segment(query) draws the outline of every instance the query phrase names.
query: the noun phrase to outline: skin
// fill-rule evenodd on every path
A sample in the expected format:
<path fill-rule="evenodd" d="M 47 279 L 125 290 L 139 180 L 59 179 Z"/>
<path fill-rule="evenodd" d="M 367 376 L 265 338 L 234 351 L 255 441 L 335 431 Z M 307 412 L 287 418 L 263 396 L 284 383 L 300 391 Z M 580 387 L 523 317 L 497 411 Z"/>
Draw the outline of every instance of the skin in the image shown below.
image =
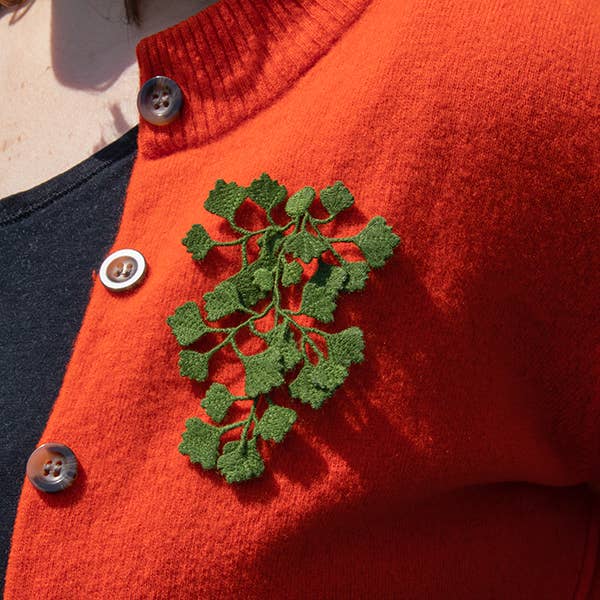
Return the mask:
<path fill-rule="evenodd" d="M 31 188 L 65 171 L 115 140 L 139 122 L 136 101 L 139 85 L 139 71 L 134 48 L 139 40 L 175 24 L 202 10 L 218 0 L 178 0 L 172 3 L 161 0 L 142 0 L 140 6 L 142 23 L 139 27 L 125 22 L 125 12 L 122 0 L 28 0 L 23 5 L 0 11 L 0 81 L 4 94 L 4 106 L 0 114 L 0 199 Z"/>

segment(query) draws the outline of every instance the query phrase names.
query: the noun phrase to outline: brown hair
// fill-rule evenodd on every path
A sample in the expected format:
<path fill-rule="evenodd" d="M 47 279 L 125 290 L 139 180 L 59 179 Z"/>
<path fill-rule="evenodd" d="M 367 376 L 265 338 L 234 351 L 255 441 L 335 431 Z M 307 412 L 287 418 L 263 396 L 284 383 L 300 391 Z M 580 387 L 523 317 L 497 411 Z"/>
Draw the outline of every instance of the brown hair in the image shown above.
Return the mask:
<path fill-rule="evenodd" d="M 124 0 L 126 16 L 127 23 L 133 23 L 139 26 L 141 21 L 140 17 L 139 4 L 139 0 Z M 0 6 L 8 8 L 17 6 L 24 3 L 27 0 L 0 0 Z"/>

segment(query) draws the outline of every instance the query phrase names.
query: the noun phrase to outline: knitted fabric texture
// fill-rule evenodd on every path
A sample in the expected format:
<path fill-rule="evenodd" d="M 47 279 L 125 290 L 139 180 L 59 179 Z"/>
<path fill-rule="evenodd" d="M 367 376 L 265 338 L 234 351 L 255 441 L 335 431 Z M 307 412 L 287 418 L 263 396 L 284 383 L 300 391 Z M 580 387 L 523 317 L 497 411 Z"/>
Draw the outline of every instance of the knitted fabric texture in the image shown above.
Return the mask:
<path fill-rule="evenodd" d="M 210 358 L 229 344 L 243 365 L 245 376 L 245 396 L 233 396 L 221 383 L 212 384 L 201 404 L 211 418 L 220 424 L 235 401 L 252 400 L 247 419 L 219 427 L 194 418 L 188 419 L 179 450 L 205 469 L 218 468 L 229 483 L 243 481 L 261 475 L 264 469 L 257 438 L 281 442 L 296 421 L 296 410 L 274 404 L 271 393 L 284 384 L 286 373 L 302 365 L 289 385 L 290 396 L 318 409 L 343 383 L 349 374 L 348 365 L 363 361 L 364 334 L 359 327 L 350 327 L 336 333 L 300 323 L 298 317 L 306 316 L 326 324 L 332 321 L 339 294 L 363 289 L 370 268 L 382 267 L 400 240 L 380 216 L 374 217 L 357 235 L 342 238 L 326 236 L 322 230 L 342 211 L 353 206 L 354 197 L 342 182 L 338 181 L 320 191 L 319 199 L 329 215 L 320 219 L 309 211 L 316 197 L 315 189 L 306 185 L 285 201 L 286 224 L 277 224 L 275 212 L 287 198 L 287 188 L 264 173 L 246 188 L 220 179 L 204 204 L 206 210 L 227 220 L 233 232 L 241 237 L 227 241 L 214 241 L 201 224 L 194 224 L 183 242 L 195 259 L 203 260 L 212 247 L 240 246 L 241 270 L 204 294 L 208 319 L 215 320 L 240 312 L 247 318 L 233 327 L 214 327 L 205 323 L 197 304 L 188 301 L 166 319 L 181 346 L 188 346 L 206 335 L 215 334 L 222 339 L 207 351 L 181 350 L 179 364 L 181 374 L 199 382 L 208 379 Z M 263 209 L 268 225 L 256 230 L 249 230 L 236 223 L 236 213 L 248 197 Z M 305 270 L 295 258 L 309 265 L 318 259 L 316 272 L 305 282 L 297 310 L 286 308 L 280 287 L 299 283 Z M 249 355 L 241 350 L 236 339 L 246 328 L 259 343 L 257 351 Z M 365 260 L 350 263 L 335 248 L 349 243 L 359 247 Z M 222 455 L 218 456 L 221 434 L 242 427 L 240 441 L 225 444 Z M 260 250 L 254 261 L 249 258 L 249 246 L 254 241 Z M 309 348 L 316 354 L 316 363 L 309 354 Z M 339 265 L 324 260 L 325 256 Z"/>
<path fill-rule="evenodd" d="M 600 308 L 599 121 L 600 27 L 596 0 L 522 2 L 354 0 L 220 0 L 194 18 L 139 43 L 140 83 L 160 73 L 176 80 L 185 102 L 178 119 L 164 128 L 140 122 L 140 143 L 113 249 L 134 248 L 146 257 L 149 271 L 141 286 L 119 295 L 95 281 L 55 405 L 39 442 L 58 441 L 72 447 L 81 465 L 81 479 L 60 494 L 39 493 L 24 477 L 7 569 L 6 600 L 39 598 L 264 599 L 349 598 L 565 600 L 600 597 L 597 563 L 598 502 L 587 483 L 600 481 Z M 362 329 L 364 361 L 350 364 L 345 381 L 319 411 L 297 401 L 297 418 L 282 444 L 247 445 L 247 462 L 238 465 L 239 429 L 221 435 L 223 459 L 238 478 L 261 473 L 239 484 L 229 484 L 217 469 L 205 470 L 178 451 L 183 423 L 198 410 L 199 397 L 224 424 L 248 418 L 244 378 L 231 345 L 209 365 L 210 382 L 193 381 L 177 372 L 178 344 L 165 318 L 238 272 L 239 247 L 215 247 L 204 260 L 194 260 L 180 239 L 198 223 L 212 240 L 232 240 L 227 220 L 201 208 L 218 180 L 246 184 L 265 171 L 295 193 L 308 185 L 319 191 L 341 180 L 357 201 L 332 221 L 328 237 L 353 237 L 377 214 L 403 239 L 380 273 L 372 272 L 363 292 L 342 294 L 331 331 Z M 195 305 L 185 306 L 178 335 L 186 342 L 203 331 Z M 292 415 L 274 409 L 264 422 L 265 437 L 281 438 Z M 250 229 L 259 211 L 246 201 L 235 211 L 241 225 Z M 294 260 L 308 273 L 312 243 L 298 240 Z M 199 257 L 207 250 L 207 237 L 196 227 L 189 239 Z M 298 267 L 289 266 L 282 294 L 297 292 Z M 289 211 L 300 212 L 313 195 L 309 190 L 297 195 Z M 183 370 L 202 374 L 205 362 L 188 357 Z M 375 261 L 384 260 L 367 235 L 360 242 Z M 226 288 L 211 304 L 214 317 L 230 296 Z M 349 244 L 348 262 L 364 261 L 361 248 Z M 212 464 L 209 436 L 197 459 Z M 352 286 L 361 287 L 365 274 L 357 267 Z M 353 333 L 334 352 L 345 356 Z M 338 373 L 318 373 L 318 382 L 340 377 Z M 267 287 L 270 278 L 261 271 L 256 285 Z M 240 200 L 232 190 L 229 211 Z"/>

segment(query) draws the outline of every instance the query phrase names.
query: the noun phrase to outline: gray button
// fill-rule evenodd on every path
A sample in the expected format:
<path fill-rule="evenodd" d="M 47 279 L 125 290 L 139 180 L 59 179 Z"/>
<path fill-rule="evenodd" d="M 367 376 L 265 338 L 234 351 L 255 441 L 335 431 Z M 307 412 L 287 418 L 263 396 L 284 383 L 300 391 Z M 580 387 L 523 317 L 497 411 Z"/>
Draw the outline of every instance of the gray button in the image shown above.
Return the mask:
<path fill-rule="evenodd" d="M 32 452 L 27 462 L 26 471 L 27 477 L 36 488 L 44 492 L 56 492 L 64 490 L 72 484 L 77 475 L 78 462 L 72 450 L 64 444 L 49 442 L 41 445 Z"/>
<path fill-rule="evenodd" d="M 147 121 L 155 125 L 166 125 L 175 119 L 180 112 L 183 101 L 182 91 L 176 82 L 169 78 L 164 76 L 155 76 L 144 83 L 138 94 L 137 101 L 138 110 L 143 118 Z"/>
<path fill-rule="evenodd" d="M 133 249 L 124 249 L 111 253 L 103 262 L 99 271 L 99 277 L 104 286 L 113 291 L 123 291 L 131 288 L 139 284 L 142 280 L 146 272 L 146 261 L 141 253 Z"/>

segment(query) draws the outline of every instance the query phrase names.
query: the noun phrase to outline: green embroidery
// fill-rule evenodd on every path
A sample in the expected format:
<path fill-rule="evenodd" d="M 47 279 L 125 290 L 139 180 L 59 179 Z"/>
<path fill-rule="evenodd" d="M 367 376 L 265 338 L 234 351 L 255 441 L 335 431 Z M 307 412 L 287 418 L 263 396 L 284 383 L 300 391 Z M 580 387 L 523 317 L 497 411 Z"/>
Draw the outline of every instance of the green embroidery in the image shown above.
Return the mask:
<path fill-rule="evenodd" d="M 213 383 L 209 388 L 204 399 L 202 400 L 201 405 L 212 420 L 218 423 L 222 422 L 231 406 L 238 398 L 230 393 L 227 387 L 219 383 Z"/>
<path fill-rule="evenodd" d="M 229 484 L 261 476 L 265 467 L 258 445 L 258 438 L 281 443 L 296 422 L 297 414 L 294 409 L 276 404 L 271 396 L 272 391 L 286 385 L 290 397 L 317 409 L 345 382 L 351 365 L 364 360 L 364 340 L 361 328 L 353 326 L 334 333 L 302 324 L 296 317 L 311 317 L 321 323 L 332 323 L 340 294 L 363 290 L 370 271 L 384 266 L 401 240 L 381 216 L 376 216 L 356 235 L 349 237 L 328 237 L 320 229 L 355 202 L 353 196 L 340 180 L 320 191 L 319 198 L 329 217 L 315 218 L 309 211 L 316 198 L 316 191 L 308 185 L 288 197 L 287 189 L 264 173 L 247 187 L 219 179 L 204 204 L 206 210 L 227 220 L 238 237 L 230 241 L 213 240 L 201 224 L 194 224 L 182 242 L 195 260 L 203 260 L 214 246 L 240 246 L 241 268 L 237 273 L 221 282 L 203 296 L 207 322 L 203 318 L 198 304 L 189 300 L 166 319 L 180 345 L 188 348 L 207 333 L 215 342 L 210 350 L 202 352 L 187 348 L 179 352 L 179 367 L 181 375 L 200 382 L 208 380 L 210 359 L 228 344 L 242 364 L 245 374 L 245 392 L 243 396 L 235 396 L 221 383 L 211 383 L 200 405 L 214 423 L 222 424 L 235 402 L 251 401 L 247 418 L 229 424 L 215 425 L 196 417 L 188 418 L 178 450 L 205 469 L 218 469 Z M 269 226 L 256 230 L 247 230 L 236 222 L 236 212 L 248 197 L 265 211 Z M 298 311 L 283 305 L 282 288 L 300 285 L 305 272 L 304 264 L 310 263 L 317 258 L 316 270 L 303 284 Z M 243 330 L 259 339 L 263 349 L 251 355 L 241 352 L 236 336 Z M 365 260 L 348 262 L 338 251 L 339 243 L 358 246 Z M 226 442 L 219 455 L 222 434 L 233 429 L 241 429 L 239 440 Z M 278 225 L 272 210 L 285 202 L 284 209 L 290 221 Z M 240 317 L 237 325 L 221 328 L 215 322 L 235 314 Z M 259 331 L 256 323 L 268 316 L 273 318 L 269 331 Z M 249 246 L 254 241 L 259 247 L 258 257 L 251 261 Z"/>

